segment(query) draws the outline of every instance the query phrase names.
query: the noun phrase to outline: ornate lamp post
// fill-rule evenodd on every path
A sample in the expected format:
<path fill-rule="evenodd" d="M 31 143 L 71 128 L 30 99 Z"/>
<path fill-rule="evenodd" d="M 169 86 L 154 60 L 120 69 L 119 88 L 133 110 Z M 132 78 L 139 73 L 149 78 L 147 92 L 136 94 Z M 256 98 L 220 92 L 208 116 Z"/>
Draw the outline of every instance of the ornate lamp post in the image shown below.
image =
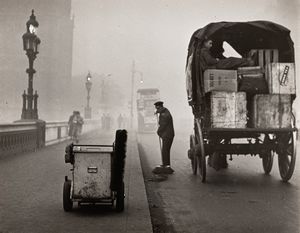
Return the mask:
<path fill-rule="evenodd" d="M 34 14 L 34 10 L 32 10 L 32 14 L 26 24 L 27 31 L 22 35 L 23 43 L 23 48 L 26 52 L 26 54 L 29 60 L 29 68 L 25 70 L 28 74 L 28 84 L 27 95 L 24 89 L 23 98 L 23 106 L 22 111 L 21 120 L 37 120 L 38 118 L 37 100 L 38 96 L 37 91 L 33 95 L 33 74 L 36 72 L 33 67 L 33 64 L 37 54 L 39 53 L 39 48 L 40 40 L 36 34 L 37 28 L 39 25 Z"/>
<path fill-rule="evenodd" d="M 92 116 L 91 111 L 92 113 L 91 109 L 91 108 L 89 104 L 90 100 L 90 93 L 92 85 L 91 78 L 92 80 L 92 77 L 90 73 L 91 72 L 89 72 L 86 78 L 86 82 L 85 85 L 86 83 L 87 95 L 87 106 L 85 108 L 85 118 L 87 119 L 91 119 L 91 114 Z"/>

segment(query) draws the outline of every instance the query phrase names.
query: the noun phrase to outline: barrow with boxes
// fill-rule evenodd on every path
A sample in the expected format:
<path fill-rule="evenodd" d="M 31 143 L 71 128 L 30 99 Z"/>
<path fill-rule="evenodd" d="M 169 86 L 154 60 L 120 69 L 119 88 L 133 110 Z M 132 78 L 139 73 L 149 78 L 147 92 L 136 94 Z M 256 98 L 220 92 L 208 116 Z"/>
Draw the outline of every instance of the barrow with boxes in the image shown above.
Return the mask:
<path fill-rule="evenodd" d="M 189 103 L 192 108 L 194 116 L 194 133 L 190 137 L 190 148 L 188 152 L 194 175 L 198 170 L 204 183 L 206 179 L 207 156 L 208 164 L 212 166 L 212 161 L 226 157 L 232 159 L 232 155 L 258 155 L 262 160 L 263 169 L 266 174 L 270 174 L 273 164 L 274 155 L 278 155 L 278 162 L 280 174 L 283 181 L 287 181 L 291 178 L 294 171 L 296 155 L 296 139 L 297 129 L 295 125 L 295 117 L 291 108 L 296 95 L 296 78 L 294 60 L 294 49 L 289 30 L 280 25 L 264 21 L 254 21 L 252 22 L 223 22 L 210 24 L 198 30 L 193 34 L 189 46 L 186 70 L 187 78 L 187 90 Z M 235 70 L 208 69 L 204 71 L 199 66 L 199 54 L 202 42 L 207 37 L 213 39 L 215 46 L 213 51 L 222 51 L 222 42 L 226 40 L 239 54 L 254 54 L 255 65 L 251 67 L 240 67 Z"/>

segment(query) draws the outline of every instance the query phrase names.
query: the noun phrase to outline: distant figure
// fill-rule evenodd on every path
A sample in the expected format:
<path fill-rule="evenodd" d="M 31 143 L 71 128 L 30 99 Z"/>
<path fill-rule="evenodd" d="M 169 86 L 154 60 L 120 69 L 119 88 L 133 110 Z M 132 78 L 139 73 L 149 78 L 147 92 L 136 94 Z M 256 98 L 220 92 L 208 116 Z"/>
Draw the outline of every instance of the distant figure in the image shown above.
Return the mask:
<path fill-rule="evenodd" d="M 162 146 L 161 150 L 162 158 L 162 165 L 158 167 L 156 167 L 153 171 L 153 173 L 159 174 L 163 173 L 167 174 L 171 174 L 175 171 L 171 168 L 170 163 L 170 151 L 173 141 L 175 135 L 172 116 L 167 108 L 164 107 L 162 101 L 157 101 L 159 102 L 154 103 L 156 110 L 156 114 L 159 114 L 158 127 L 157 133 L 158 135 L 162 140 Z"/>
<path fill-rule="evenodd" d="M 78 134 L 79 136 L 82 132 L 82 128 L 84 123 L 83 117 L 81 116 L 79 111 L 77 111 L 76 114 L 76 121 L 77 119 L 76 125 L 78 128 Z"/>
<path fill-rule="evenodd" d="M 118 128 L 121 128 L 125 126 L 123 126 L 124 124 L 123 125 L 124 118 L 123 120 L 122 114 L 120 114 L 117 119 L 118 124 Z"/>
<path fill-rule="evenodd" d="M 73 113 L 69 118 L 68 123 L 69 129 L 68 134 L 71 138 L 72 139 L 73 139 L 73 135 L 74 127 L 73 120 L 76 114 L 76 111 L 73 111 Z"/>
<path fill-rule="evenodd" d="M 106 115 L 105 122 L 106 130 L 110 130 L 111 124 L 111 117 L 109 113 Z"/>
<path fill-rule="evenodd" d="M 72 131 L 71 136 L 72 140 L 74 140 L 77 144 L 79 141 L 79 136 L 80 136 L 82 131 L 82 127 L 84 123 L 83 119 L 80 115 L 80 112 L 78 111 L 74 111 L 73 114 L 72 121 L 71 126 L 72 124 Z"/>

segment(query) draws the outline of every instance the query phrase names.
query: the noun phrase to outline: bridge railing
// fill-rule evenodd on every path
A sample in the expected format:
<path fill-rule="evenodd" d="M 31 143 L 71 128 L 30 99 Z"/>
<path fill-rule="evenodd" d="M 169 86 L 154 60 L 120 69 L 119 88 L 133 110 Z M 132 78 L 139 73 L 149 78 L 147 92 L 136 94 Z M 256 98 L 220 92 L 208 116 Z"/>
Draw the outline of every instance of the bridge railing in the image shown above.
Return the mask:
<path fill-rule="evenodd" d="M 29 151 L 33 151 L 39 148 L 57 143 L 68 139 L 68 121 L 55 121 L 51 122 L 37 121 L 35 122 L 20 122 L 9 124 L 0 124 L 0 156 L 2 155 L 19 153 Z M 82 133 L 86 133 L 96 129 L 100 127 L 100 120 L 85 120 Z"/>
<path fill-rule="evenodd" d="M 10 153 L 18 153 L 27 151 L 31 151 L 37 149 L 38 145 L 37 140 L 37 132 L 38 128 L 36 123 L 34 122 L 32 123 L 21 123 L 5 124 L 1 124 L 0 127 L 0 154 L 3 155 Z"/>
<path fill-rule="evenodd" d="M 66 121 L 54 121 L 52 122 L 47 122 L 46 125 L 46 131 L 45 133 L 46 137 L 45 144 L 46 146 L 50 145 L 69 139 L 68 130 L 68 122 Z M 91 131 L 96 129 L 100 127 L 100 121 L 98 120 L 85 120 L 84 123 L 82 131 L 83 134 Z"/>

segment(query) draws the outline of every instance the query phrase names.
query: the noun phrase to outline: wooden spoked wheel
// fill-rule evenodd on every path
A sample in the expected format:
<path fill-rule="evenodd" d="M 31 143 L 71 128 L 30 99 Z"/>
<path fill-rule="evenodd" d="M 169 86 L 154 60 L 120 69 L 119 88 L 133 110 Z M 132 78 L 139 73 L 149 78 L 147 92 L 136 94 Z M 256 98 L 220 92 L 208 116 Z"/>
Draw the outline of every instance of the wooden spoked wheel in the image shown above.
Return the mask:
<path fill-rule="evenodd" d="M 280 139 L 279 144 L 281 145 L 278 154 L 278 162 L 280 175 L 283 181 L 286 182 L 291 178 L 294 171 L 296 158 L 296 132 L 291 132 L 286 135 L 283 135 Z"/>
<path fill-rule="evenodd" d="M 206 157 L 204 145 L 204 140 L 202 130 L 200 124 L 200 123 L 197 119 L 196 123 L 197 129 L 197 137 L 198 141 L 197 148 L 198 153 L 197 153 L 199 157 L 199 168 L 201 177 L 201 181 L 204 183 L 206 180 Z"/>
<path fill-rule="evenodd" d="M 188 152 L 189 153 L 188 157 L 190 158 L 191 162 L 192 170 L 194 175 L 198 174 L 197 173 L 198 163 L 198 159 L 197 157 L 195 147 L 196 149 L 196 142 L 195 137 L 194 135 L 190 135 L 190 148 Z"/>
<path fill-rule="evenodd" d="M 263 168 L 266 175 L 267 173 L 267 175 L 271 172 L 273 164 L 273 162 L 274 152 L 271 150 L 267 150 L 261 153 Z M 264 140 L 263 144 L 266 145 L 270 143 L 271 142 L 270 138 L 268 134 L 266 134 Z"/>

